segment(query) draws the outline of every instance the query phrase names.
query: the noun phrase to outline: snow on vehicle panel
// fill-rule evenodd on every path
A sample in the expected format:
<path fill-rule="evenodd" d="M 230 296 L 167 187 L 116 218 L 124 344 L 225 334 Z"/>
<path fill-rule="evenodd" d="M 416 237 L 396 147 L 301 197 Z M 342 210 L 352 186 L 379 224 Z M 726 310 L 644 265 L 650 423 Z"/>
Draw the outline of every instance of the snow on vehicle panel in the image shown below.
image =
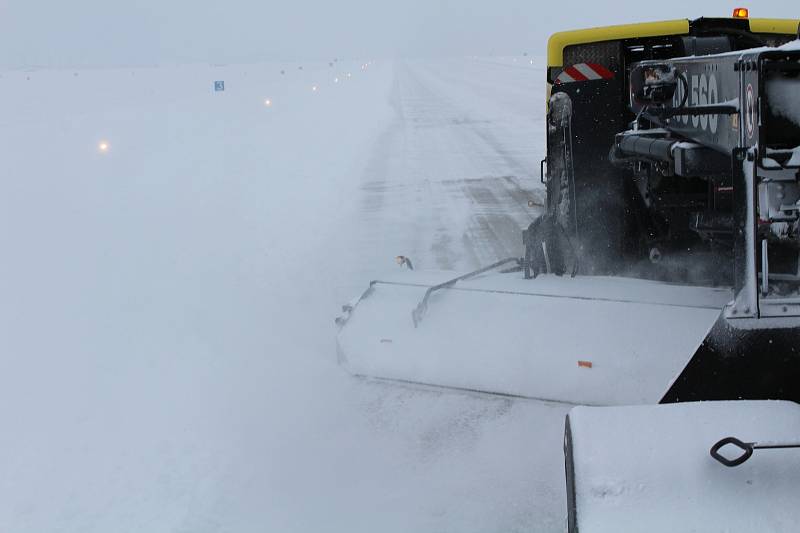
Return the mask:
<path fill-rule="evenodd" d="M 782 77 L 775 76 L 768 79 L 766 86 L 766 90 L 771 111 L 775 114 L 783 117 L 791 121 L 795 124 L 800 125 L 800 79 L 796 78 Z"/>
<path fill-rule="evenodd" d="M 647 282 L 639 280 L 549 277 L 525 281 L 513 275 L 493 275 L 432 294 L 427 313 L 418 328 L 413 327 L 411 313 L 426 292 L 426 285 L 379 283 L 359 302 L 338 336 L 339 348 L 348 369 L 355 374 L 576 403 L 602 405 L 657 403 L 713 326 L 731 292 Z M 571 286 L 572 294 L 559 290 L 562 284 Z M 403 277 L 408 284 L 414 275 Z M 484 282 L 493 289 L 481 288 Z"/>
<path fill-rule="evenodd" d="M 796 485 L 800 462 L 798 450 L 758 450 L 746 463 L 734 468 L 725 467 L 710 456 L 710 447 L 724 437 L 733 436 L 747 442 L 788 442 L 800 440 L 800 405 L 782 401 L 729 401 L 622 407 L 576 407 L 570 412 L 569 419 L 572 436 L 578 528 L 581 533 L 600 533 L 626 531 L 668 532 L 683 531 L 723 531 L 731 533 L 760 531 L 794 532 L 800 522 L 800 500 Z"/>

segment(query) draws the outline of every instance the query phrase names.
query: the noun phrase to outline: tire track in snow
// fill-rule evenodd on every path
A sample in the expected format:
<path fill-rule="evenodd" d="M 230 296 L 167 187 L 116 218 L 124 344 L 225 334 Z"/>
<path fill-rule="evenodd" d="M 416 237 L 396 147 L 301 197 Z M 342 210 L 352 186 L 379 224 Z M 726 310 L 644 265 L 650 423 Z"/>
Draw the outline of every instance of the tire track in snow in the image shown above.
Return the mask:
<path fill-rule="evenodd" d="M 534 182 L 528 189 L 520 184 L 530 180 L 531 170 L 516 149 L 506 149 L 502 138 L 517 136 L 507 130 L 510 124 L 477 115 L 477 111 L 457 105 L 442 89 L 443 82 L 425 66 L 409 63 L 395 65 L 395 79 L 392 101 L 397 113 L 396 121 L 377 139 L 375 150 L 367 167 L 362 187 L 364 219 L 361 224 L 362 243 L 367 251 L 364 259 L 386 264 L 387 259 L 398 254 L 410 255 L 420 267 L 467 270 L 507 256 L 521 255 L 521 230 L 530 223 L 539 211 L 528 207 L 528 200 L 538 202 L 540 195 Z"/>

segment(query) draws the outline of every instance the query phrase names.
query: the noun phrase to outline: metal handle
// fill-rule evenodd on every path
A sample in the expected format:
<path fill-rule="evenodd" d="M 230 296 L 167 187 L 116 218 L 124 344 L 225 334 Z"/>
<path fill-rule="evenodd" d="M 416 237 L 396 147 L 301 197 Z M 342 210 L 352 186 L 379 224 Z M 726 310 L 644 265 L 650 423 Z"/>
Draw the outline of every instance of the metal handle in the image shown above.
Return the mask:
<path fill-rule="evenodd" d="M 745 462 L 753 455 L 753 451 L 757 449 L 791 449 L 800 448 L 800 443 L 761 442 L 744 442 L 734 437 L 726 437 L 713 445 L 710 451 L 712 457 L 719 462 L 726 466 L 731 467 L 739 466 Z M 742 450 L 742 455 L 734 459 L 728 459 L 720 454 L 719 449 L 730 444 Z"/>
<path fill-rule="evenodd" d="M 752 456 L 754 448 L 753 447 L 754 443 L 746 443 L 734 437 L 727 437 L 722 439 L 712 446 L 710 453 L 713 458 L 727 467 L 735 467 L 740 465 L 747 461 Z M 730 443 L 744 452 L 738 457 L 734 459 L 729 459 L 720 454 L 719 450 Z"/>
<path fill-rule="evenodd" d="M 544 168 L 545 167 L 547 162 L 547 158 L 540 160 L 540 180 L 542 184 L 546 184 Z"/>

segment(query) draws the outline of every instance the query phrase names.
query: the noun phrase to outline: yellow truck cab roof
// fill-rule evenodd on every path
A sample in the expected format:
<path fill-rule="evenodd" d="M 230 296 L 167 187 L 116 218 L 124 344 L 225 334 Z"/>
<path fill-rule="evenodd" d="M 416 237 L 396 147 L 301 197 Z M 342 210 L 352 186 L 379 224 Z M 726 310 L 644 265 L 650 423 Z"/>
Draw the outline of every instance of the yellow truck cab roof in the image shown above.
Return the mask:
<path fill-rule="evenodd" d="M 565 48 L 572 45 L 627 39 L 667 36 L 672 35 L 685 35 L 690 33 L 690 22 L 687 18 L 676 20 L 619 25 L 560 32 L 552 34 L 548 42 L 548 67 L 563 67 L 563 53 Z M 779 19 L 754 18 L 748 19 L 750 31 L 757 34 L 770 33 L 788 35 L 797 34 L 800 19 Z"/>

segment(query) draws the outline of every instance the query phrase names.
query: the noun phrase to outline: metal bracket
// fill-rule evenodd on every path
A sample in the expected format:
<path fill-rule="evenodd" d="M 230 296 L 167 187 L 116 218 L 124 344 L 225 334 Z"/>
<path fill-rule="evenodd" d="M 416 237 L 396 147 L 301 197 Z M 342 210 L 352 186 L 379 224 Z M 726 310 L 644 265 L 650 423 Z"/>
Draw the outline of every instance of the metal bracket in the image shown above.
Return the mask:
<path fill-rule="evenodd" d="M 463 275 L 440 284 L 428 288 L 423 298 L 417 306 L 412 312 L 412 318 L 415 329 L 419 325 L 428 307 L 428 301 L 432 293 L 439 290 L 451 287 L 456 283 L 495 269 L 501 266 L 512 262 L 521 263 L 520 259 L 515 258 L 507 258 L 472 272 Z"/>

